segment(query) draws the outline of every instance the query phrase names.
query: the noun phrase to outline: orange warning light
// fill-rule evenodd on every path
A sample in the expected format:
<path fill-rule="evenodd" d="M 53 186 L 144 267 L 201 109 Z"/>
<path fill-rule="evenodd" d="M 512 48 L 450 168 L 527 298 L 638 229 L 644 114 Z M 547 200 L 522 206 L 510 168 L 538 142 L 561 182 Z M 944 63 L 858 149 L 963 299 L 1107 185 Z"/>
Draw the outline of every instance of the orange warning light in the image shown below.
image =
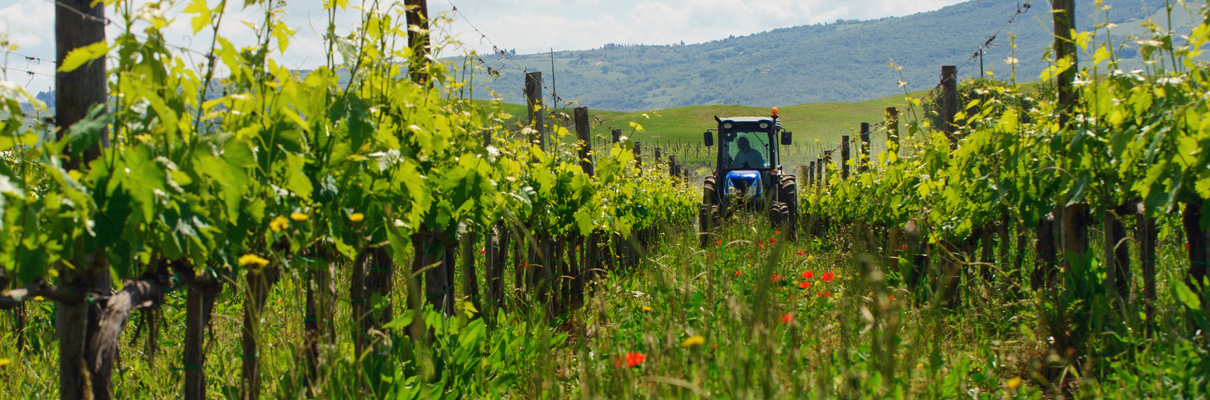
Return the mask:
<path fill-rule="evenodd" d="M 772 115 L 773 117 L 777 117 L 779 116 L 779 112 L 777 107 L 773 107 L 775 108 L 772 108 Z"/>

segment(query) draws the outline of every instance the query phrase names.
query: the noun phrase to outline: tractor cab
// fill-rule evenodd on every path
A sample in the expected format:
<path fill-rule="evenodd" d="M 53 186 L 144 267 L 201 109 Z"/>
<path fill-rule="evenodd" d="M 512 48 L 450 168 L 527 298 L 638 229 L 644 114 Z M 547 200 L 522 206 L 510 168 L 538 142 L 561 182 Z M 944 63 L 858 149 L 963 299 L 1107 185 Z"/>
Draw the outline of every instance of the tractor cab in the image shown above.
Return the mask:
<path fill-rule="evenodd" d="M 734 117 L 725 119 L 717 119 L 719 143 L 716 163 L 718 172 L 716 176 L 722 180 L 724 187 L 723 192 L 744 200 L 751 201 L 758 199 L 764 194 L 770 181 L 770 172 L 778 166 L 778 151 L 776 133 L 779 127 L 775 118 L 759 117 Z"/>
<path fill-rule="evenodd" d="M 718 127 L 704 132 L 704 143 L 708 148 L 713 146 L 717 135 L 716 172 L 705 180 L 703 204 L 699 220 L 703 228 L 717 224 L 721 218 L 737 208 L 752 210 L 768 210 L 774 224 L 797 220 L 797 206 L 795 177 L 782 173 L 780 145 L 791 145 L 792 133 L 781 128 L 777 107 L 773 109 L 770 117 L 745 117 L 715 118 Z"/>

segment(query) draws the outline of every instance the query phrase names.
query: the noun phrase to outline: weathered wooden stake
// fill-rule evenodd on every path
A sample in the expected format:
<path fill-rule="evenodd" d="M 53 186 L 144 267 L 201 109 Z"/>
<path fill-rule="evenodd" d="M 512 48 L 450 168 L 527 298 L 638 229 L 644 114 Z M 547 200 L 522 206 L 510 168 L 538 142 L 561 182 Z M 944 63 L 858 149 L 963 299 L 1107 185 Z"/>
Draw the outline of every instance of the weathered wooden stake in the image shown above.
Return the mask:
<path fill-rule="evenodd" d="M 849 176 L 850 145 L 850 136 L 843 134 L 841 142 L 841 175 L 842 179 L 847 179 Z"/>
<path fill-rule="evenodd" d="M 529 138 L 532 144 L 535 140 L 539 148 L 546 152 L 546 140 L 545 117 L 544 99 L 542 91 L 542 72 L 530 72 L 526 74 L 525 85 L 527 100 L 527 112 L 530 123 L 530 127 L 536 131 L 536 137 Z"/>
<path fill-rule="evenodd" d="M 899 129 L 899 118 L 897 108 L 893 107 L 888 107 L 886 110 L 886 115 L 885 119 L 886 123 L 887 140 L 888 146 L 888 151 L 898 154 L 899 144 L 900 144 Z"/>
<path fill-rule="evenodd" d="M 59 395 L 61 399 L 109 398 L 107 381 L 103 387 L 89 382 L 89 377 L 97 373 L 94 362 L 96 354 L 88 352 L 88 345 L 97 331 L 100 318 L 99 308 L 87 301 L 74 304 L 56 303 L 56 332 L 59 350 Z M 55 72 L 56 125 L 63 128 L 57 135 L 61 138 L 66 130 L 85 118 L 92 107 L 106 104 L 108 95 L 106 57 L 101 57 L 69 72 Z M 55 32 L 57 65 L 62 65 L 68 53 L 76 49 L 105 41 L 105 3 L 86 0 L 60 0 L 55 3 Z M 69 284 L 79 289 L 109 294 L 112 285 L 105 253 L 84 254 L 81 247 L 77 246 L 79 257 L 74 261 L 79 270 L 73 271 Z M 97 132 L 98 140 L 87 149 L 83 149 L 83 159 L 67 158 L 63 166 L 66 170 L 76 170 L 99 156 L 101 147 L 109 147 L 109 132 L 104 128 Z"/>
<path fill-rule="evenodd" d="M 942 107 L 943 129 L 951 143 L 951 148 L 956 148 L 958 139 L 956 135 L 957 127 L 955 120 L 958 108 L 956 66 L 950 65 L 942 66 L 942 84 L 943 90 Z"/>
<path fill-rule="evenodd" d="M 807 170 L 808 186 L 814 186 L 815 182 L 816 161 L 811 161 Z"/>
<path fill-rule="evenodd" d="M 871 156 L 870 153 L 870 124 L 862 121 L 860 134 L 861 146 L 861 150 L 859 172 L 865 174 L 868 170 Z"/>
<path fill-rule="evenodd" d="M 580 165 L 585 173 L 590 176 L 595 175 L 592 148 L 592 141 L 590 129 L 590 123 L 587 106 L 575 107 L 574 114 L 577 138 L 582 144 L 579 150 Z"/>
<path fill-rule="evenodd" d="M 1059 113 L 1060 126 L 1066 128 L 1070 113 L 1075 100 L 1075 95 L 1073 89 L 1073 83 L 1078 66 L 1076 47 L 1075 43 L 1072 39 L 1072 30 L 1076 29 L 1075 18 L 1076 13 L 1074 0 L 1052 0 L 1053 17 L 1055 38 L 1053 47 L 1056 63 L 1070 62 L 1070 67 L 1058 75 L 1056 84 L 1059 100 L 1056 109 Z"/>

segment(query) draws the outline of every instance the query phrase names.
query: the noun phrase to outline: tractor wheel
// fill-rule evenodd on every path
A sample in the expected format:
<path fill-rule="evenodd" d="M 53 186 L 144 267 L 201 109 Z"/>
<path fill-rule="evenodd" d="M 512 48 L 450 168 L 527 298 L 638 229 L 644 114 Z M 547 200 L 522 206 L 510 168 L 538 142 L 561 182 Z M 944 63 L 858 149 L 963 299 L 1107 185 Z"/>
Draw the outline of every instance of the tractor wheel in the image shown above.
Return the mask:
<path fill-rule="evenodd" d="M 785 221 L 788 226 L 789 232 L 788 236 L 791 241 L 796 240 L 798 235 L 798 225 L 799 215 L 796 180 L 794 176 L 782 176 L 779 188 L 779 196 L 781 201 L 786 207 L 786 216 Z"/>
<path fill-rule="evenodd" d="M 700 247 L 704 249 L 708 245 L 710 232 L 715 224 L 714 211 L 717 197 L 713 178 L 706 178 L 703 184 L 703 195 L 702 202 L 699 208 L 698 225 L 699 223 L 699 241 Z"/>

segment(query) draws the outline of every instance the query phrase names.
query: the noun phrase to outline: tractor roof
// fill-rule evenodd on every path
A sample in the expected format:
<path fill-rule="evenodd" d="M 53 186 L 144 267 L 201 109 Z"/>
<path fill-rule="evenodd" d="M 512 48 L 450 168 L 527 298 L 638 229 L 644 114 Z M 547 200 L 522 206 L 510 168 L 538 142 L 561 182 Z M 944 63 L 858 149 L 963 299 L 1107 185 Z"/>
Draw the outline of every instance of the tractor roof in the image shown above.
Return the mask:
<path fill-rule="evenodd" d="M 729 121 L 737 123 L 746 123 L 766 121 L 769 122 L 773 122 L 773 119 L 770 117 L 730 117 L 728 118 L 721 118 L 720 121 Z"/>

